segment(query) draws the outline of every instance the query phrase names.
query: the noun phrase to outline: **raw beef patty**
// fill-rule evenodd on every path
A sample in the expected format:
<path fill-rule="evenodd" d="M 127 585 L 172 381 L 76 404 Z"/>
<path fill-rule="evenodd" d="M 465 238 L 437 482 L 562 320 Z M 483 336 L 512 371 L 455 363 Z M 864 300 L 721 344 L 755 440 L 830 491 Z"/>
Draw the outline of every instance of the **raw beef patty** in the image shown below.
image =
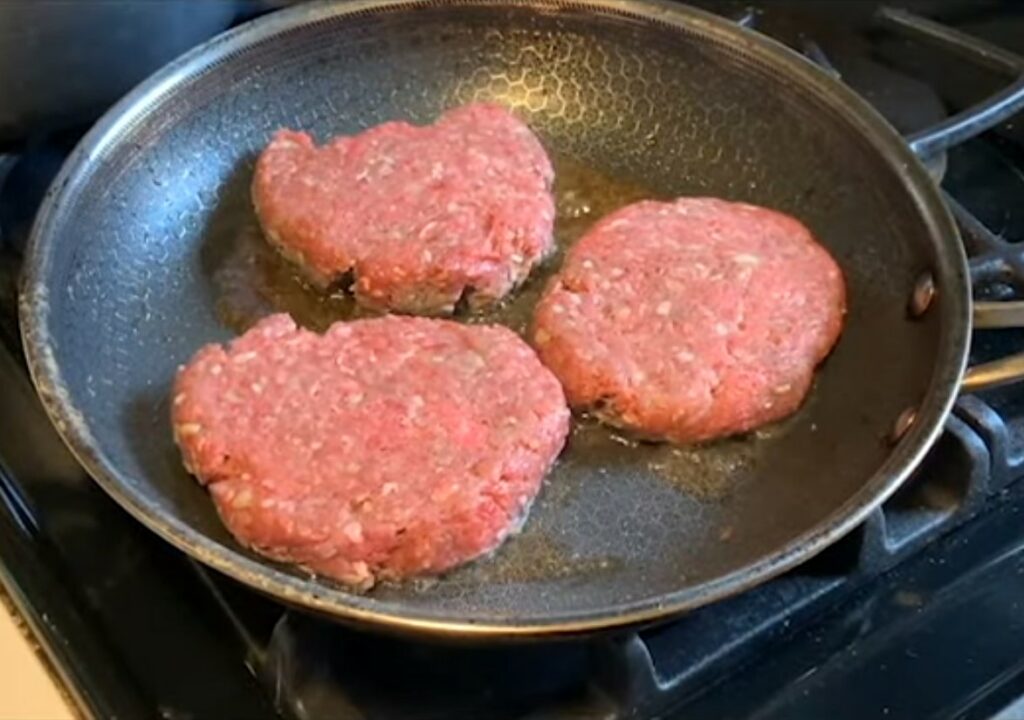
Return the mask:
<path fill-rule="evenodd" d="M 336 138 L 318 148 L 307 133 L 279 130 L 258 160 L 251 194 L 266 236 L 314 282 L 322 286 L 351 277 L 357 300 L 366 307 L 422 314 L 450 313 L 463 296 L 472 308 L 490 305 L 510 292 L 553 247 L 554 203 L 551 192 L 554 172 L 542 145 L 524 123 L 499 105 L 473 104 L 448 111 L 434 125 L 419 127 L 402 122 L 388 122 L 353 136 Z"/>
<path fill-rule="evenodd" d="M 536 310 L 533 338 L 543 361 L 561 379 L 571 405 L 596 410 L 606 421 L 649 438 L 694 442 L 740 433 L 791 414 L 799 407 L 810 387 L 815 367 L 826 357 L 840 334 L 845 308 L 844 280 L 835 261 L 800 222 L 781 213 L 750 205 L 703 198 L 685 198 L 670 202 L 643 201 L 626 207 L 600 220 L 570 251 L 560 274 L 552 280 Z"/>
<path fill-rule="evenodd" d="M 178 373 L 173 398 L 173 425 L 186 467 L 208 487 L 224 523 L 241 543 L 263 554 L 365 589 L 379 579 L 441 572 L 491 551 L 520 526 L 545 474 L 564 445 L 570 416 L 560 385 L 525 342 L 505 327 L 464 326 L 450 321 L 393 316 L 333 325 L 323 336 L 297 327 L 287 315 L 274 315 L 264 320 L 227 346 L 207 345 Z"/>

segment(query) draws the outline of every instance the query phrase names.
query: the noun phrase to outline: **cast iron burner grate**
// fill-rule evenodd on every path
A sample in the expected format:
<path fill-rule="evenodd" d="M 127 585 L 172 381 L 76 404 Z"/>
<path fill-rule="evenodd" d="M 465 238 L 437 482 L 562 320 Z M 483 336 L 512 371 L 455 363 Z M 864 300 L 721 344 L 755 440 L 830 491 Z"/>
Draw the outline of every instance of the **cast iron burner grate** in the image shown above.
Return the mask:
<path fill-rule="evenodd" d="M 301 720 L 320 718 L 359 718 L 540 720 L 544 718 L 612 719 L 653 717 L 684 706 L 696 714 L 707 696 L 782 639 L 955 527 L 961 525 L 999 497 L 1020 474 L 1024 453 L 1012 450 L 1012 428 L 984 394 L 962 397 L 935 449 L 907 484 L 856 531 L 796 571 L 740 596 L 698 610 L 661 627 L 590 640 L 507 646 L 438 645 L 366 634 L 288 610 L 271 623 L 254 624 L 238 612 L 234 588 L 196 565 L 248 643 L 251 664 L 283 714 Z M 909 95 L 918 116 L 906 117 L 907 106 L 878 104 L 895 115 L 912 148 L 925 158 L 937 180 L 947 171 L 946 152 L 1011 116 L 1024 98 L 1024 62 L 1014 55 L 940 25 L 906 13 L 882 9 L 876 19 L 885 28 L 955 53 L 980 67 L 1010 77 L 1012 83 L 983 102 L 951 117 L 934 116 L 941 103 L 927 87 L 892 70 L 893 92 L 889 98 Z M 1024 247 L 997 236 L 950 196 L 949 201 L 970 251 L 972 276 L 978 296 L 1002 299 L 1024 290 Z M 816 41 L 798 36 L 795 47 L 842 79 L 845 72 Z M 757 26 L 764 13 L 746 9 L 736 19 L 746 26 Z M 873 92 L 879 93 L 877 68 L 868 72 Z"/>

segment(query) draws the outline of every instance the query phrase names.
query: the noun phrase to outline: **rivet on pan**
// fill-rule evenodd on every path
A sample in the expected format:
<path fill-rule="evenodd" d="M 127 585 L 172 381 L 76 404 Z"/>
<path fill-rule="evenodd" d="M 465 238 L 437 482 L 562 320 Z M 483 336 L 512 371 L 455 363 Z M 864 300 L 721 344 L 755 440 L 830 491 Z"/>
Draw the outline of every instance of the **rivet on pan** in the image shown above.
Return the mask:
<path fill-rule="evenodd" d="M 901 413 L 894 424 L 890 439 L 893 443 L 897 442 L 909 431 L 916 419 L 917 410 L 913 407 L 909 407 Z"/>
<path fill-rule="evenodd" d="M 929 271 L 921 274 L 915 282 L 912 294 L 909 303 L 909 311 L 912 317 L 920 317 L 928 310 L 936 294 L 936 288 L 933 276 Z"/>

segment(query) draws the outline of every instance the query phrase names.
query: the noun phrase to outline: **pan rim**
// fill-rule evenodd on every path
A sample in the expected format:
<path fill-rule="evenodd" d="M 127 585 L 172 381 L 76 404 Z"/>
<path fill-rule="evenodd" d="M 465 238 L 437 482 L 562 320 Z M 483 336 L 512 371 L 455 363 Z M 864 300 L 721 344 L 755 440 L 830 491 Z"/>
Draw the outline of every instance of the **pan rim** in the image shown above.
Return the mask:
<path fill-rule="evenodd" d="M 73 454 L 100 486 L 131 515 L 172 545 L 221 573 L 282 601 L 342 620 L 405 633 L 457 637 L 502 638 L 574 635 L 656 622 L 749 589 L 803 563 L 858 526 L 906 480 L 938 438 L 955 401 L 968 356 L 971 321 L 967 260 L 955 223 L 936 186 L 899 134 L 860 96 L 804 58 L 774 40 L 705 11 L 656 0 L 456 0 L 456 4 L 481 7 L 511 5 L 540 11 L 567 8 L 600 12 L 667 25 L 711 38 L 782 70 L 806 91 L 826 95 L 878 152 L 887 155 L 938 248 L 935 272 L 943 318 L 933 373 L 913 426 L 859 491 L 821 521 L 760 560 L 677 591 L 604 608 L 519 619 L 514 616 L 476 620 L 451 614 L 409 611 L 398 601 L 380 600 L 288 573 L 214 540 L 179 519 L 167 516 L 138 492 L 95 443 L 86 422 L 63 392 L 60 368 L 52 352 L 46 278 L 52 264 L 54 245 L 44 240 L 61 223 L 63 202 L 83 181 L 88 161 L 100 154 L 158 97 L 238 51 L 286 31 L 321 21 L 371 12 L 429 7 L 452 3 L 439 0 L 359 0 L 345 3 L 325 2 L 296 6 L 253 20 L 203 43 L 155 73 L 113 106 L 87 133 L 65 163 L 43 200 L 26 249 L 19 306 L 21 332 L 29 371 L 48 416 Z"/>

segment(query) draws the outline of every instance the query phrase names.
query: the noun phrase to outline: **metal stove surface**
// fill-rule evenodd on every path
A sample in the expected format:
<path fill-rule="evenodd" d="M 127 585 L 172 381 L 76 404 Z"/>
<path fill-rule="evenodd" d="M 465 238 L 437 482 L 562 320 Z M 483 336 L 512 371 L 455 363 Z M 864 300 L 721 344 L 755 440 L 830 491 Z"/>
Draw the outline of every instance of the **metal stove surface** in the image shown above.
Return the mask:
<path fill-rule="evenodd" d="M 21 247 L 41 193 L 75 140 L 75 134 L 29 145 L 18 159 L 0 160 L 0 572 L 0 580 L 35 631 L 82 708 L 96 717 L 285 718 L 772 718 L 815 717 L 1015 718 L 1014 702 L 1024 694 L 1024 529 L 1024 467 L 1024 389 L 1005 388 L 961 399 L 941 441 L 906 487 L 860 529 L 811 563 L 771 583 L 658 628 L 583 641 L 498 647 L 440 646 L 362 633 L 283 608 L 193 564 L 134 523 L 96 488 L 63 447 L 38 404 L 22 362 L 13 301 Z M 1013 68 L 962 63 L 950 68 L 948 54 L 903 33 L 887 33 L 870 3 L 777 3 L 750 8 L 738 3 L 714 4 L 713 9 L 756 26 L 825 64 L 874 102 L 902 132 L 911 134 L 1007 85 Z M 1024 289 L 1024 157 L 1024 135 L 1011 119 L 992 132 L 932 156 L 930 166 L 952 198 L 968 243 L 978 298 L 1009 300 Z M 1024 49 L 1024 15 L 1007 3 L 909 3 L 963 29 Z M 983 361 L 1024 349 L 1024 331 L 976 332 L 974 358 Z"/>

